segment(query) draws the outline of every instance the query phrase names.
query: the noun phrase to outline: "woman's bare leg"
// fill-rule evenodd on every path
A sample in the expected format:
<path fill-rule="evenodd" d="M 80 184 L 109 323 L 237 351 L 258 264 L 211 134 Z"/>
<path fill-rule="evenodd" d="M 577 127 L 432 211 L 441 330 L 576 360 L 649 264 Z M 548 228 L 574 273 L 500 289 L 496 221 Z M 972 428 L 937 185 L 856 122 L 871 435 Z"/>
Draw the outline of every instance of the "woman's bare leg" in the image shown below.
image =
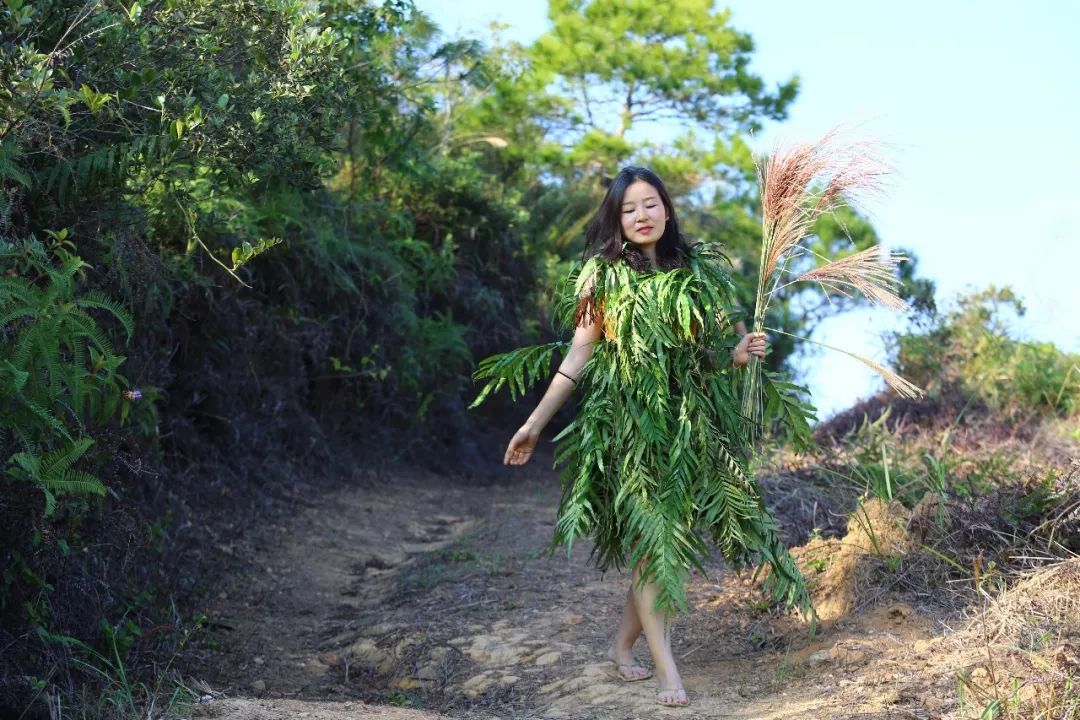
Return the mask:
<path fill-rule="evenodd" d="M 655 666 L 659 690 L 656 699 L 668 704 L 688 704 L 680 675 L 677 668 L 671 647 L 670 624 L 666 620 L 663 612 L 654 608 L 655 602 L 659 589 L 656 583 L 650 581 L 639 587 L 641 568 L 640 564 L 634 568 L 631 580 L 631 593 L 641 626 L 645 634 Z"/>
<path fill-rule="evenodd" d="M 635 605 L 632 588 L 628 590 L 619 626 L 608 652 L 608 657 L 616 664 L 618 672 L 627 680 L 645 679 L 652 675 L 647 669 L 637 664 L 634 660 L 632 652 L 633 645 L 642 632 L 642 627 Z"/>

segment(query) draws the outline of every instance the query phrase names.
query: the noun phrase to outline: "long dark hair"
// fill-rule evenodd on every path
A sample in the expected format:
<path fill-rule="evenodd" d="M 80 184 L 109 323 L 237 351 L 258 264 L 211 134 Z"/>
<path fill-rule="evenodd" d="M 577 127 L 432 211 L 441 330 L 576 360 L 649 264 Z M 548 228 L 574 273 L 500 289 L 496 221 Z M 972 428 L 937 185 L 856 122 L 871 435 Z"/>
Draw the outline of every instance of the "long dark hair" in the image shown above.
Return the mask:
<path fill-rule="evenodd" d="M 645 181 L 656 189 L 665 207 L 668 218 L 663 234 L 657 242 L 657 266 L 666 269 L 685 266 L 689 247 L 680 232 L 674 206 L 663 182 L 655 172 L 646 167 L 629 166 L 622 169 L 611 182 L 598 210 L 588 223 L 586 231 L 586 246 L 582 259 L 597 255 L 613 261 L 622 258 L 639 271 L 651 270 L 652 266 L 648 259 L 631 243 L 623 250 L 624 239 L 621 221 L 622 204 L 627 188 L 636 181 Z"/>

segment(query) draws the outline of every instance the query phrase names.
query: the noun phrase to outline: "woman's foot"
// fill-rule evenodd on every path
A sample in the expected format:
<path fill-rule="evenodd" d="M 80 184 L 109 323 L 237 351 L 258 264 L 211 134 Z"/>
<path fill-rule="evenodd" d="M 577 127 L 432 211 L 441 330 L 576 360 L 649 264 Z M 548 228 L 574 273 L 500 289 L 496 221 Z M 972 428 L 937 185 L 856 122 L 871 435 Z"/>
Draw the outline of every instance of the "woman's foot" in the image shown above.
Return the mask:
<path fill-rule="evenodd" d="M 648 679 L 652 676 L 652 672 L 637 663 L 634 659 L 629 649 L 621 652 L 616 650 L 615 646 L 611 646 L 608 651 L 608 657 L 614 664 L 617 672 L 621 679 L 626 682 L 635 682 Z"/>
<path fill-rule="evenodd" d="M 689 705 L 689 701 L 684 688 L 680 686 L 673 688 L 660 688 L 656 694 L 656 699 L 657 703 L 668 707 L 684 707 Z"/>

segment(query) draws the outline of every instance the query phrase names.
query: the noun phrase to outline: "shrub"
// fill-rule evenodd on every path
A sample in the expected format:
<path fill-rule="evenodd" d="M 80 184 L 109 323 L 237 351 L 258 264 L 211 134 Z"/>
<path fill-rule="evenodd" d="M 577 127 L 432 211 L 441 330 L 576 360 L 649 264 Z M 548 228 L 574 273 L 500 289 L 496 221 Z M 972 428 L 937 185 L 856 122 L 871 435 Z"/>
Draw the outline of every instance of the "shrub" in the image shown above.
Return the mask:
<path fill-rule="evenodd" d="M 972 397 L 1014 420 L 1049 412 L 1068 418 L 1080 410 L 1080 355 L 1065 353 L 1051 343 L 1016 340 L 1010 335 L 1009 313 L 1022 318 L 1026 308 L 1010 289 L 992 287 L 960 297 L 954 310 L 937 318 L 926 332 L 894 334 L 892 340 L 897 372 L 933 392 L 952 386 L 959 386 Z"/>

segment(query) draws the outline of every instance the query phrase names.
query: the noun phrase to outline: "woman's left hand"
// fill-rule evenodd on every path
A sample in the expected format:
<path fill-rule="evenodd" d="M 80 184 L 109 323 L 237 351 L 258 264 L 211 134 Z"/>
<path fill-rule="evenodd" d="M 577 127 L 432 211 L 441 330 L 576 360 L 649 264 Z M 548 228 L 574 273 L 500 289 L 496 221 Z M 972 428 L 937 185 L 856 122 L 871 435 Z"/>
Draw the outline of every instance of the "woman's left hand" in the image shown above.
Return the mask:
<path fill-rule="evenodd" d="M 748 333 L 742 337 L 739 343 L 732 351 L 732 358 L 733 364 L 738 367 L 745 365 L 749 362 L 751 355 L 761 358 L 765 356 L 767 345 L 766 334 L 760 333 Z"/>

